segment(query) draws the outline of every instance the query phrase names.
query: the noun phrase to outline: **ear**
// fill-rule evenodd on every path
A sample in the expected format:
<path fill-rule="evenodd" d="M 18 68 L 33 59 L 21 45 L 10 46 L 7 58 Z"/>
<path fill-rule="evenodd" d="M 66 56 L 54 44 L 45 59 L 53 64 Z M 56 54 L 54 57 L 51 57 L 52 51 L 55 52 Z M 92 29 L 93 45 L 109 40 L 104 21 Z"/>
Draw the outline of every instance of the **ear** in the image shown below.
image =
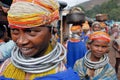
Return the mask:
<path fill-rule="evenodd" d="M 110 49 L 110 46 L 108 46 L 108 50 L 107 48 L 106 53 L 109 53 Z"/>
<path fill-rule="evenodd" d="M 90 43 L 87 43 L 86 46 L 88 50 L 91 50 L 90 45 Z"/>

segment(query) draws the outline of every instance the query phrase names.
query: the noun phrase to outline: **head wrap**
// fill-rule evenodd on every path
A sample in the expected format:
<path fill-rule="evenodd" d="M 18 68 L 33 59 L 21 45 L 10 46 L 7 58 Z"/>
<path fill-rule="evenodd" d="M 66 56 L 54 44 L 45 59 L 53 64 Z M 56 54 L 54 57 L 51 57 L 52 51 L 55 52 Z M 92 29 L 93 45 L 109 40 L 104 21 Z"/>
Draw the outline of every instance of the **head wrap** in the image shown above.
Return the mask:
<path fill-rule="evenodd" d="M 95 31 L 97 32 L 93 32 L 89 37 L 89 38 L 91 41 L 96 40 L 104 40 L 108 42 L 110 42 L 110 37 L 106 32 L 100 31 Z"/>
<path fill-rule="evenodd" d="M 8 12 L 8 20 L 9 24 L 13 27 L 17 27 L 15 26 L 22 28 L 27 28 L 39 26 L 46 25 L 53 25 L 53 26 L 57 25 L 57 22 L 59 18 L 59 5 L 57 1 L 53 0 L 14 0 L 12 5 L 11 6 L 9 11 Z"/>
<path fill-rule="evenodd" d="M 96 21 L 92 23 L 92 27 L 96 26 L 94 25 L 99 25 L 99 27 L 101 27 L 100 23 L 97 21 Z"/>
<path fill-rule="evenodd" d="M 77 33 L 81 31 L 81 26 L 79 25 L 74 25 L 76 26 L 72 26 L 70 29 L 72 33 Z"/>
<path fill-rule="evenodd" d="M 119 27 L 119 24 L 115 23 L 114 22 L 113 27 Z"/>

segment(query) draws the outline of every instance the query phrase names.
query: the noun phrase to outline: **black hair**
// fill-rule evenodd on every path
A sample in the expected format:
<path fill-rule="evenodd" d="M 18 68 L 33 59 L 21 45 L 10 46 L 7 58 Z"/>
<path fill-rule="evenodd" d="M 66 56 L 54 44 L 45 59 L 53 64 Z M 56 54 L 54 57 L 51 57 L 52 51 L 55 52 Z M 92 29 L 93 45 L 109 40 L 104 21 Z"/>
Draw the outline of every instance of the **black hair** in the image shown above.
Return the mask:
<path fill-rule="evenodd" d="M 0 23 L 0 28 L 4 29 L 2 28 L 6 28 L 7 32 L 8 32 L 8 36 L 11 37 L 10 30 L 10 28 L 8 26 L 7 13 L 3 13 L 5 12 L 3 11 L 1 5 L 0 8 L 0 20 L 1 18 Z M 1 31 L 0 34 L 1 35 L 3 35 Z M 0 0 L 0 1 L 1 1 L 2 0 Z M 0 36 L 0 38 L 1 38 L 1 37 Z M 0 30 L 1 30 L 1 29 L 0 29 Z"/>
<path fill-rule="evenodd" d="M 47 27 L 52 34 L 54 35 L 56 33 L 55 28 L 57 28 L 51 25 L 47 26 Z"/>
<path fill-rule="evenodd" d="M 0 0 L 1 3 L 2 1 L 2 6 L 7 7 L 9 8 L 11 5 L 13 0 Z"/>
<path fill-rule="evenodd" d="M 4 37 L 5 32 L 7 32 L 7 28 L 5 26 L 1 25 L 0 26 L 0 39 Z"/>

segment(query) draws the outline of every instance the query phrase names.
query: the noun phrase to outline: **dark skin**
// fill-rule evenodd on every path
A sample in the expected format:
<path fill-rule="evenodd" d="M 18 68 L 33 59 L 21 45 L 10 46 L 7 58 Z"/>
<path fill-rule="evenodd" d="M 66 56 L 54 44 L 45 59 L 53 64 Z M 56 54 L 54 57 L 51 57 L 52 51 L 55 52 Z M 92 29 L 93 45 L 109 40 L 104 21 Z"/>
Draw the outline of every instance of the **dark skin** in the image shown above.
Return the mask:
<path fill-rule="evenodd" d="M 38 57 L 43 56 L 48 47 L 51 37 L 51 33 L 49 28 L 45 26 L 37 26 L 39 27 L 27 28 L 22 29 L 20 28 L 12 28 L 11 26 L 11 35 L 13 40 L 17 45 L 24 56 L 25 55 L 27 57 Z"/>
<path fill-rule="evenodd" d="M 93 31 L 100 31 L 101 29 L 100 25 L 97 25 L 97 24 L 93 26 Z"/>
<path fill-rule="evenodd" d="M 89 47 L 91 51 L 91 53 L 90 60 L 95 62 L 99 61 L 101 57 L 103 57 L 104 54 L 106 54 L 109 48 L 109 43 L 107 41 L 98 39 L 99 40 L 94 40 L 90 45 L 89 43 Z M 96 70 L 92 69 L 89 69 L 89 74 L 90 72 L 89 76 L 94 76 L 94 71 Z"/>
<path fill-rule="evenodd" d="M 75 34 L 78 34 L 80 36 L 82 32 L 82 29 L 80 25 L 74 25 L 71 27 L 79 27 L 79 31 Z"/>
<path fill-rule="evenodd" d="M 107 52 L 109 48 L 109 43 L 108 42 L 104 40 L 101 40 L 97 39 L 99 40 L 94 40 L 90 45 L 90 49 L 92 53 L 91 56 L 91 60 L 94 61 L 99 61 L 102 56 L 107 53 Z"/>

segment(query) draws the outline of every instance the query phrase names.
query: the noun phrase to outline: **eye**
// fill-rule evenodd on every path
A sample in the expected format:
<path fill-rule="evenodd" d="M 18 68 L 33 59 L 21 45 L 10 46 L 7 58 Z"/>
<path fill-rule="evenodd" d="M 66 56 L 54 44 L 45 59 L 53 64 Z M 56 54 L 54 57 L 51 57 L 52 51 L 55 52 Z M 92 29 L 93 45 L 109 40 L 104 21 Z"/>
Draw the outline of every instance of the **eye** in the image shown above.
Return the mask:
<path fill-rule="evenodd" d="M 99 47 L 99 45 L 94 45 L 95 47 Z"/>
<path fill-rule="evenodd" d="M 11 33 L 16 35 L 19 34 L 19 30 L 17 29 L 11 29 Z"/>
<path fill-rule="evenodd" d="M 102 46 L 103 48 L 107 48 L 109 46 Z"/>
<path fill-rule="evenodd" d="M 30 29 L 25 29 L 24 32 L 32 36 L 35 36 L 38 32 L 42 31 L 40 29 L 28 28 Z"/>
<path fill-rule="evenodd" d="M 28 33 L 31 33 L 33 31 L 30 29 L 25 29 L 24 31 Z"/>

